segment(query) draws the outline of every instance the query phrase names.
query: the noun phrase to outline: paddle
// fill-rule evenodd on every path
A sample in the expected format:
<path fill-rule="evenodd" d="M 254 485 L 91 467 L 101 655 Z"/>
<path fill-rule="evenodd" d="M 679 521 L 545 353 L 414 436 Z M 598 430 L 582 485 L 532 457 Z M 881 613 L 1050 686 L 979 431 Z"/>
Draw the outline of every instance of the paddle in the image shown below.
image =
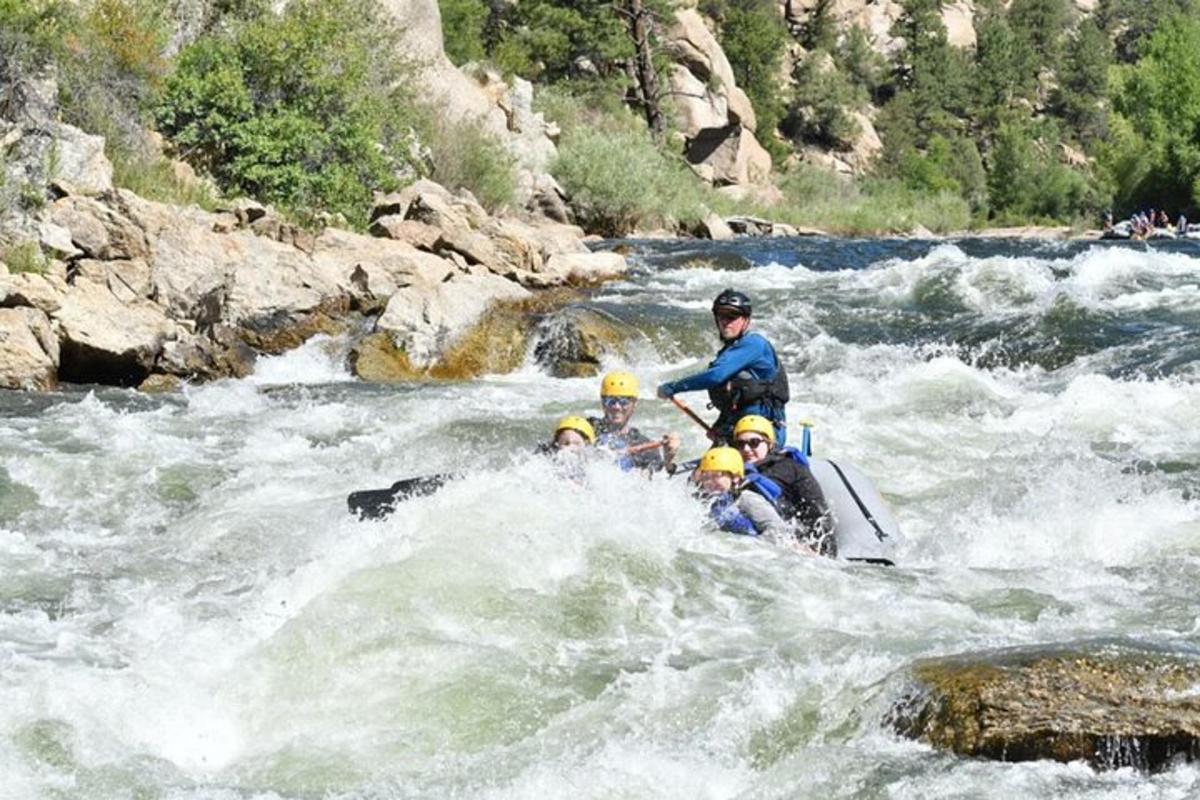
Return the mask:
<path fill-rule="evenodd" d="M 397 504 L 402 501 L 414 497 L 430 495 L 447 483 L 463 476 L 453 473 L 447 473 L 401 479 L 386 489 L 364 490 L 353 492 L 347 496 L 348 510 L 362 520 L 382 519 L 394 511 Z"/>
<path fill-rule="evenodd" d="M 398 503 L 414 497 L 426 496 L 434 493 L 447 483 L 464 476 L 454 473 L 444 473 L 403 479 L 384 489 L 366 490 L 355 491 L 348 495 L 347 500 L 349 511 L 361 520 L 370 520 L 381 519 L 392 513 Z M 624 455 L 633 455 L 644 452 L 663 446 L 663 441 L 654 441 L 632 446 L 618 452 Z"/>
<path fill-rule="evenodd" d="M 693 411 L 682 401 L 675 397 L 670 397 L 671 400 L 675 406 L 705 430 L 706 434 L 709 434 L 711 439 L 712 430 L 711 426 L 707 423 L 697 414 Z"/>

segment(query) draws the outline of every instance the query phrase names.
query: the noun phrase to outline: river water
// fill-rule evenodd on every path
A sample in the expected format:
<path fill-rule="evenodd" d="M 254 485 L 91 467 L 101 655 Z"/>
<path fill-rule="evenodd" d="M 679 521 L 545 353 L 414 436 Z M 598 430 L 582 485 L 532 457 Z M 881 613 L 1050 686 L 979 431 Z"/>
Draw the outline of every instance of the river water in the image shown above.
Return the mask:
<path fill-rule="evenodd" d="M 654 383 L 702 367 L 716 348 L 707 304 L 726 285 L 753 295 L 756 326 L 775 341 L 793 379 L 789 416 L 816 422 L 815 454 L 852 462 L 877 481 L 907 537 L 895 569 L 824 561 L 710 530 L 680 479 L 647 480 L 594 464 L 582 485 L 564 481 L 530 450 L 564 413 L 597 410 L 598 379 L 551 379 L 535 366 L 462 384 L 367 386 L 343 370 L 344 343 L 322 339 L 260 365 L 256 375 L 155 398 L 88 386 L 47 395 L 0 395 L 0 798 L 707 798 L 1192 797 L 1200 793 L 1200 768 L 1184 765 L 1155 776 L 1050 763 L 1003 764 L 957 759 L 895 736 L 883 722 L 913 659 L 980 649 L 1117 636 L 1200 655 L 1200 249 L 972 240 L 944 242 L 806 239 L 632 244 L 630 279 L 598 290 L 588 303 L 632 326 L 629 362 L 649 399 Z M 445 469 L 471 475 L 377 523 L 358 523 L 345 512 L 346 492 Z M 703 434 L 668 403 L 644 399 L 636 418 L 646 432 L 679 431 L 688 454 L 700 452 Z"/>

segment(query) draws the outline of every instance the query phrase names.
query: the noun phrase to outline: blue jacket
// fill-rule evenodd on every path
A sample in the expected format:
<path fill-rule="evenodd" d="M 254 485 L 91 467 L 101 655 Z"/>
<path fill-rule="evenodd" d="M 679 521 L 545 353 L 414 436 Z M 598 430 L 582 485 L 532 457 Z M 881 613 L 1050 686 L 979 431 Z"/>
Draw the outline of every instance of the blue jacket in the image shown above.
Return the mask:
<path fill-rule="evenodd" d="M 675 394 L 692 391 L 709 390 L 722 386 L 744 371 L 752 379 L 760 381 L 772 381 L 776 376 L 779 364 L 774 348 L 760 333 L 749 332 L 721 349 L 705 371 L 674 381 L 662 384 L 659 388 L 659 393 L 669 397 Z M 731 435 L 733 425 L 740 417 L 756 414 L 772 420 L 775 424 L 777 445 L 782 447 L 786 440 L 786 431 L 784 410 L 763 402 L 754 402 L 738 408 L 734 414 L 722 413 L 714 425 L 718 432 L 727 437 Z"/>

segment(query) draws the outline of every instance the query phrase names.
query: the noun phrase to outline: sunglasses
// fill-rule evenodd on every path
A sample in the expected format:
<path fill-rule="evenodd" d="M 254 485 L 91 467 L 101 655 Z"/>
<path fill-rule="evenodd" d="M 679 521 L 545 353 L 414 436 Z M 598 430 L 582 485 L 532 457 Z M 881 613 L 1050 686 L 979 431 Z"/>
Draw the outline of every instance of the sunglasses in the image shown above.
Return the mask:
<path fill-rule="evenodd" d="M 602 405 L 607 408 L 619 407 L 622 408 L 632 406 L 635 401 L 635 398 L 623 397 L 602 397 Z"/>
<path fill-rule="evenodd" d="M 726 325 L 744 318 L 744 315 L 728 313 L 719 313 L 714 315 L 716 322 L 722 325 Z"/>
<path fill-rule="evenodd" d="M 752 449 L 756 449 L 761 445 L 769 443 L 769 439 L 758 437 L 752 437 L 750 438 L 739 439 L 735 441 L 735 446 L 739 449 L 743 449 L 747 448 Z"/>

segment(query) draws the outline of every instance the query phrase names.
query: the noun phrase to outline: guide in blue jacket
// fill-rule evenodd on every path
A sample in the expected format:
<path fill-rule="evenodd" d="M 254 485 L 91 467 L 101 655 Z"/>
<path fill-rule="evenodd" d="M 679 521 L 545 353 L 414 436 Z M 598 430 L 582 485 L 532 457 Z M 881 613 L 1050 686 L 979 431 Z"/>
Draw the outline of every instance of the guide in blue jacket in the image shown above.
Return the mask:
<path fill-rule="evenodd" d="M 777 446 L 782 446 L 786 440 L 785 406 L 789 398 L 787 375 L 772 345 L 762 335 L 749 331 L 752 308 L 750 297 L 741 292 L 727 288 L 717 296 L 711 309 L 723 346 L 705 371 L 675 381 L 662 384 L 657 389 L 658 397 L 667 399 L 678 393 L 702 390 L 708 390 L 711 405 L 720 412 L 712 428 L 712 436 L 718 443 L 731 441 L 734 424 L 743 416 L 754 414 L 770 419 L 775 429 Z"/>

